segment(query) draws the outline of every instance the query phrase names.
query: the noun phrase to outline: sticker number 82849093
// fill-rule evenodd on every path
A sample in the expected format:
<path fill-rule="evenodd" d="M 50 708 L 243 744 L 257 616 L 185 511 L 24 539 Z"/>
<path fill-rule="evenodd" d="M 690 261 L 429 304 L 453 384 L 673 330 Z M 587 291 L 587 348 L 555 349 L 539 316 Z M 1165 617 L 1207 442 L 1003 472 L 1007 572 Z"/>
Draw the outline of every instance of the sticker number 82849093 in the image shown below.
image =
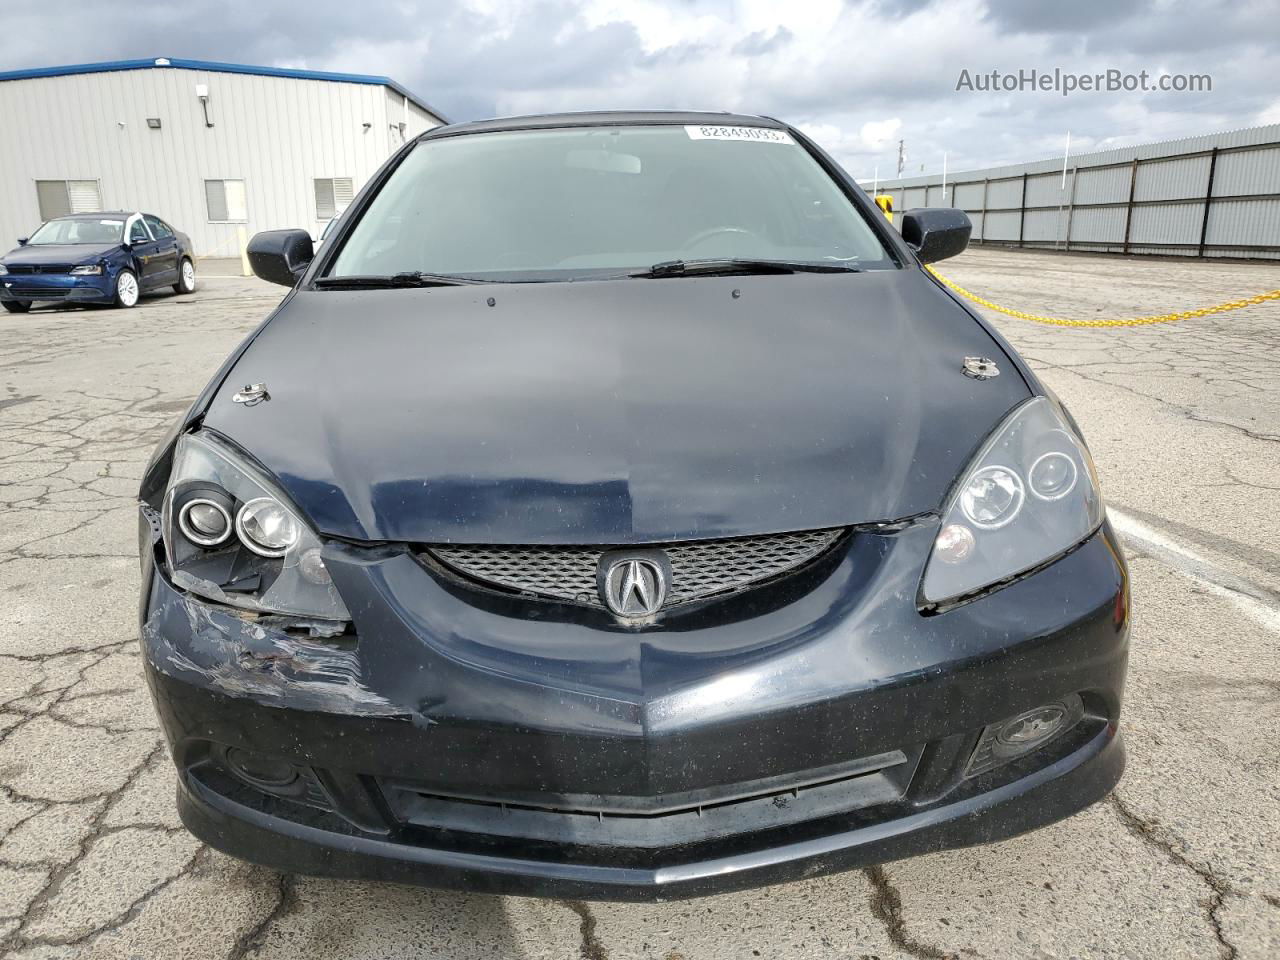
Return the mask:
<path fill-rule="evenodd" d="M 795 144 L 793 138 L 785 131 L 770 128 L 756 127 L 709 125 L 686 125 L 685 129 L 689 137 L 696 140 L 723 140 L 770 143 Z"/>

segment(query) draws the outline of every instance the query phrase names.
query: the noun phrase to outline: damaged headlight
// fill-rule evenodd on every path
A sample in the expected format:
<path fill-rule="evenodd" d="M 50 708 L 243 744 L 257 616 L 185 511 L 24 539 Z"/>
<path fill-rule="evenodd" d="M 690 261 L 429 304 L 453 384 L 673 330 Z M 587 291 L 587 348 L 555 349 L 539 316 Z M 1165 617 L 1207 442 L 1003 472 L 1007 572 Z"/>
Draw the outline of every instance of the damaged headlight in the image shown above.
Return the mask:
<path fill-rule="evenodd" d="M 170 575 L 176 586 L 206 598 L 245 609 L 329 620 L 347 620 L 351 618 L 323 563 L 320 540 L 267 476 L 226 444 L 206 433 L 184 435 L 178 441 L 169 485 L 163 504 L 163 538 Z"/>
<path fill-rule="evenodd" d="M 963 596 L 1038 566 L 1064 552 L 1090 536 L 1101 524 L 1105 514 L 1092 459 L 1083 443 L 1050 400 L 1041 396 L 1025 403 L 1010 414 L 980 450 L 953 491 L 943 512 L 942 524 L 923 578 L 923 599 L 932 604 Z"/>

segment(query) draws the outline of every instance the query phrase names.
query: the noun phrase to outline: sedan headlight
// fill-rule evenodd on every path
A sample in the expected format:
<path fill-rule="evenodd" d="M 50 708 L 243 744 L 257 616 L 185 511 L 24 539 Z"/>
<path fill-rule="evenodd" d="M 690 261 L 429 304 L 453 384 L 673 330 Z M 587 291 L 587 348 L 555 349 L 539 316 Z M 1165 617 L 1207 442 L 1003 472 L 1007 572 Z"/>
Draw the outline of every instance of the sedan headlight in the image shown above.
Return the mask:
<path fill-rule="evenodd" d="M 182 435 L 177 444 L 171 477 L 163 508 L 163 538 L 171 578 L 176 585 L 199 596 L 244 609 L 330 620 L 347 620 L 351 618 L 323 563 L 320 540 L 267 475 L 225 443 L 208 433 Z"/>
<path fill-rule="evenodd" d="M 0 276 L 7 275 L 9 271 L 8 271 L 6 266 L 2 263 L 0 263 Z"/>
<path fill-rule="evenodd" d="M 73 267 L 70 272 L 70 275 L 78 276 L 101 275 L 103 271 L 101 264 L 93 264 L 91 265 L 82 265 Z"/>
<path fill-rule="evenodd" d="M 1104 510 L 1091 455 L 1052 402 L 1041 396 L 1025 403 L 1008 416 L 983 446 L 954 489 L 943 512 L 942 524 L 923 578 L 923 600 L 933 605 L 969 594 L 1040 565 L 1070 549 L 1094 533 L 1102 523 Z"/>

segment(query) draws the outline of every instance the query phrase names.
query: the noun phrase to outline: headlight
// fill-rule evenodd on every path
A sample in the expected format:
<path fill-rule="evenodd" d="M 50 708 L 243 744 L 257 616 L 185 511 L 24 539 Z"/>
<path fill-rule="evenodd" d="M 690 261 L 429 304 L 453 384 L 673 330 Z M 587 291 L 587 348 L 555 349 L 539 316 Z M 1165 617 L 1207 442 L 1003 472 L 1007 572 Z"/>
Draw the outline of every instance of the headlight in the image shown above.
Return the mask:
<path fill-rule="evenodd" d="M 1093 462 L 1086 448 L 1049 399 L 1040 397 L 1023 404 L 1007 417 L 974 458 L 950 496 L 926 570 L 922 590 L 924 600 L 933 604 L 960 597 L 1029 570 L 1059 555 L 1090 536 L 1102 523 L 1104 512 Z"/>
<path fill-rule="evenodd" d="M 187 434 L 179 439 L 163 510 L 163 537 L 170 575 L 176 585 L 198 596 L 246 609 L 330 620 L 347 620 L 351 617 L 324 566 L 320 540 L 265 474 L 211 434 Z"/>
<path fill-rule="evenodd" d="M 92 265 L 82 265 L 74 267 L 70 270 L 70 275 L 80 276 L 93 275 L 102 275 L 103 269 L 101 265 L 96 264 Z"/>
<path fill-rule="evenodd" d="M 7 267 L 2 263 L 0 263 L 0 275 L 7 275 L 8 273 Z"/>

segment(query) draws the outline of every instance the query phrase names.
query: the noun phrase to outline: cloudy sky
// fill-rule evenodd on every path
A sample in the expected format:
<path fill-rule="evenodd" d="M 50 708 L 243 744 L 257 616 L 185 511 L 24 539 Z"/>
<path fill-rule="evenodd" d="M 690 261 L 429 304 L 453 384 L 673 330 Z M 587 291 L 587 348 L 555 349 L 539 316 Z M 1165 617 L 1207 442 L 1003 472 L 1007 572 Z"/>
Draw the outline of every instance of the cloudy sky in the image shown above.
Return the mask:
<path fill-rule="evenodd" d="M 695 108 L 769 114 L 802 126 L 861 179 L 894 174 L 899 138 L 906 142 L 906 174 L 938 173 L 946 151 L 950 171 L 1060 155 L 1069 129 L 1074 153 L 1280 121 L 1280 18 L 1276 0 L 1048 0 L 788 0 L 452 0 L 418 4 L 396 0 L 311 0 L 304 4 L 249 0 L 152 0 L 132 4 L 45 1 L 6 8 L 0 33 L 0 69 L 115 59 L 169 56 L 390 75 L 455 120 L 556 110 L 622 107 Z M 1211 92 L 986 92 L 956 89 L 964 70 L 970 75 L 1056 69 L 1072 73 L 1209 74 Z"/>

